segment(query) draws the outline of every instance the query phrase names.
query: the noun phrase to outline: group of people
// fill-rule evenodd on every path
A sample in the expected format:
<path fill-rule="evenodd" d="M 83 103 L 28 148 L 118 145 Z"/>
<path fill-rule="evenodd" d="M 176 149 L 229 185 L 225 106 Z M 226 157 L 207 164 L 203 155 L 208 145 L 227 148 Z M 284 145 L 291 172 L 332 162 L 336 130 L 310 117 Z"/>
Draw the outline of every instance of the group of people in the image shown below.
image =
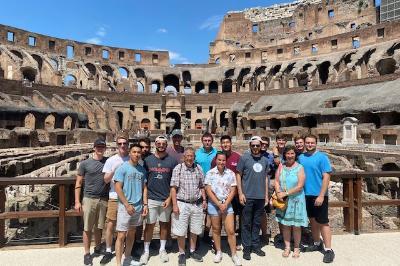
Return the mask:
<path fill-rule="evenodd" d="M 197 251 L 197 237 L 202 234 L 207 238 L 212 230 L 213 246 L 215 250 L 214 263 L 222 262 L 221 239 L 221 229 L 223 224 L 226 232 L 233 264 L 238 266 L 242 264 L 237 252 L 240 248 L 236 240 L 236 216 L 240 216 L 240 236 L 243 248 L 243 259 L 250 260 L 252 252 L 259 256 L 265 256 L 265 252 L 261 249 L 260 230 L 266 231 L 266 206 L 270 205 L 271 188 L 275 189 L 278 199 L 287 201 L 287 207 L 284 211 L 276 210 L 276 216 L 285 245 L 282 257 L 289 257 L 291 250 L 291 232 L 293 228 L 294 248 L 292 257 L 296 258 L 300 256 L 301 227 L 307 226 L 310 221 L 314 244 L 306 247 L 303 251 L 324 251 L 324 262 L 333 262 L 334 254 L 331 248 L 331 234 L 328 217 L 328 200 L 327 193 L 331 169 L 328 157 L 322 152 L 316 150 L 316 137 L 311 135 L 305 138 L 299 137 L 295 139 L 295 146 L 287 145 L 284 136 L 277 136 L 277 147 L 269 151 L 269 138 L 254 136 L 249 140 L 249 149 L 241 155 L 232 150 L 232 138 L 227 134 L 220 138 L 221 150 L 217 151 L 213 144 L 213 135 L 205 132 L 201 137 L 202 147 L 196 150 L 191 147 L 182 147 L 181 142 L 183 138 L 181 130 L 175 130 L 171 133 L 172 145 L 167 147 L 168 138 L 159 135 L 155 140 L 155 152 L 151 153 L 151 141 L 146 138 L 130 145 L 128 137 L 124 132 L 116 137 L 118 152 L 110 158 L 104 158 L 106 143 L 101 139 L 94 141 L 94 152 L 92 157 L 80 163 L 75 188 L 75 210 L 83 212 L 84 229 L 83 233 L 84 251 L 84 265 L 92 265 L 93 256 L 104 254 L 100 264 L 109 263 L 114 256 L 111 248 L 115 229 L 117 236 L 115 244 L 116 263 L 120 266 L 124 252 L 126 262 L 139 265 L 147 265 L 150 255 L 150 244 L 156 222 L 159 221 L 160 237 L 159 257 L 162 264 L 169 261 L 166 244 L 171 237 L 171 233 L 177 237 L 179 251 L 178 265 L 186 265 L 187 256 L 200 263 L 204 259 Z M 131 253 L 135 239 L 141 239 L 143 234 L 143 252 L 138 263 L 132 260 Z M 91 233 L 94 232 L 95 245 L 94 254 L 90 254 Z M 101 249 L 101 237 L 105 227 L 106 250 Z M 189 255 L 185 254 L 185 240 L 187 236 L 189 240 Z M 83 187 L 83 198 L 81 202 L 81 191 Z M 321 233 L 325 245 L 320 241 Z"/>

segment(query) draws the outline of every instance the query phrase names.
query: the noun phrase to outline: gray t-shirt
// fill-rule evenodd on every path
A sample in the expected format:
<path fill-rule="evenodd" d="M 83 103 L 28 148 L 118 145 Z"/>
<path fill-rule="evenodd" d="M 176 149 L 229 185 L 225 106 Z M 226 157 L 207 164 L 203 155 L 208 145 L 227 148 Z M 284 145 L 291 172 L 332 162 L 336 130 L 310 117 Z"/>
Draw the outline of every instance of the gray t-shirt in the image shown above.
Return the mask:
<path fill-rule="evenodd" d="M 105 162 L 109 158 L 103 157 L 101 161 L 90 158 L 81 162 L 78 171 L 78 175 L 83 176 L 84 184 L 84 196 L 92 198 L 108 198 L 109 184 L 104 182 L 104 173 L 102 172 Z"/>
<path fill-rule="evenodd" d="M 160 159 L 153 154 L 144 159 L 144 165 L 147 171 L 148 175 L 147 180 L 148 198 L 152 200 L 161 201 L 165 201 L 169 197 L 170 193 L 170 183 L 173 169 L 178 163 L 174 157 L 168 155 Z"/>
<path fill-rule="evenodd" d="M 254 156 L 250 153 L 244 153 L 241 157 L 238 163 L 237 167 L 237 171 L 241 173 L 242 186 L 242 190 L 246 198 L 253 199 L 265 199 L 266 189 L 266 177 L 269 170 L 269 163 L 267 159 L 263 156 L 258 157 Z"/>

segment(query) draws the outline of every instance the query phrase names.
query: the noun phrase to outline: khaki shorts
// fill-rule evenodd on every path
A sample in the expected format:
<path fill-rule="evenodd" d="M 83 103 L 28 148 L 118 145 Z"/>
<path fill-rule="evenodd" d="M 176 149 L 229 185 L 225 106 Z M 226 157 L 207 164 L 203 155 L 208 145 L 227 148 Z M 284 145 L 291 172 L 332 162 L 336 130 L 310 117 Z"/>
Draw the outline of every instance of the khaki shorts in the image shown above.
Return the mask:
<path fill-rule="evenodd" d="M 171 215 L 172 209 L 172 202 L 165 210 L 163 206 L 162 207 L 163 201 L 157 201 L 149 199 L 148 202 L 148 208 L 149 212 L 146 218 L 146 223 L 149 224 L 153 224 L 157 222 L 157 219 L 161 222 L 167 223 L 170 222 Z"/>
<path fill-rule="evenodd" d="M 172 214 L 172 233 L 177 236 L 187 236 L 187 230 L 190 224 L 190 232 L 194 234 L 199 235 L 202 233 L 204 217 L 202 205 L 193 204 L 177 201 L 178 206 L 179 210 L 179 215 Z"/>
<path fill-rule="evenodd" d="M 84 231 L 91 231 L 94 229 L 92 228 L 103 229 L 104 227 L 107 208 L 107 200 L 102 199 L 98 198 L 94 198 L 84 197 L 82 201 L 83 218 L 84 224 Z"/>
<path fill-rule="evenodd" d="M 118 211 L 117 218 L 116 231 L 122 232 L 126 232 L 133 227 L 136 227 L 142 225 L 142 213 L 140 212 L 135 212 L 131 217 L 126 210 L 125 206 L 122 204 L 118 204 Z"/>
<path fill-rule="evenodd" d="M 106 215 L 107 221 L 116 221 L 117 219 L 118 201 L 117 199 L 109 199 L 108 202 L 107 212 Z"/>

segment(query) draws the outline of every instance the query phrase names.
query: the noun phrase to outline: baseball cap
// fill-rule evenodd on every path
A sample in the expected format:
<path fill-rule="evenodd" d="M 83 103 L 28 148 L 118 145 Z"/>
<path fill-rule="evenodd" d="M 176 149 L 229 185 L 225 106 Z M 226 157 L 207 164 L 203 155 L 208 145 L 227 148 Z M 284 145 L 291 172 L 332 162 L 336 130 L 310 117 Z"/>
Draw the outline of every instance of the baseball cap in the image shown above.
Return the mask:
<path fill-rule="evenodd" d="M 252 138 L 251 136 L 249 143 L 254 142 L 252 141 L 257 141 L 261 143 L 262 143 L 262 141 L 261 137 L 257 136 L 253 136 Z"/>
<path fill-rule="evenodd" d="M 158 141 L 163 141 L 167 142 L 168 140 L 165 136 L 161 135 L 159 136 L 157 136 L 155 140 L 155 143 L 160 142 Z"/>
<path fill-rule="evenodd" d="M 97 139 L 94 143 L 94 147 L 99 146 L 106 146 L 106 142 L 102 139 L 101 138 Z"/>
<path fill-rule="evenodd" d="M 183 136 L 182 131 L 179 129 L 174 129 L 171 134 L 171 137 L 177 136 L 178 135 Z"/>

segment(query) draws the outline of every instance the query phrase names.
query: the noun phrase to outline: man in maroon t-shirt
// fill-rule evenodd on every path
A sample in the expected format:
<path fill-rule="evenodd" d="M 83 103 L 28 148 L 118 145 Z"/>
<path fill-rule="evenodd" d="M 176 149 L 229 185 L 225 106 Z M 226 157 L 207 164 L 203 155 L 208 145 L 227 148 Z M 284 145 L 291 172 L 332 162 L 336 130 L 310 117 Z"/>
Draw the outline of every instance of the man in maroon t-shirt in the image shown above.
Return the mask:
<path fill-rule="evenodd" d="M 221 147 L 222 151 L 226 154 L 226 167 L 231 170 L 236 174 L 237 173 L 237 169 L 236 169 L 238 162 L 240 158 L 241 157 L 239 153 L 232 151 L 232 141 L 230 136 L 228 135 L 223 135 L 220 139 Z M 241 228 L 241 214 L 243 207 L 240 203 L 239 200 L 238 195 L 235 195 L 235 196 L 232 201 L 232 205 L 234 212 L 235 215 L 239 216 L 239 228 Z M 211 168 L 214 168 L 216 165 L 216 158 L 214 158 L 211 164 Z M 237 245 L 237 249 L 240 250 L 240 245 Z M 235 229 L 236 227 L 236 218 L 234 219 L 235 223 Z"/>

